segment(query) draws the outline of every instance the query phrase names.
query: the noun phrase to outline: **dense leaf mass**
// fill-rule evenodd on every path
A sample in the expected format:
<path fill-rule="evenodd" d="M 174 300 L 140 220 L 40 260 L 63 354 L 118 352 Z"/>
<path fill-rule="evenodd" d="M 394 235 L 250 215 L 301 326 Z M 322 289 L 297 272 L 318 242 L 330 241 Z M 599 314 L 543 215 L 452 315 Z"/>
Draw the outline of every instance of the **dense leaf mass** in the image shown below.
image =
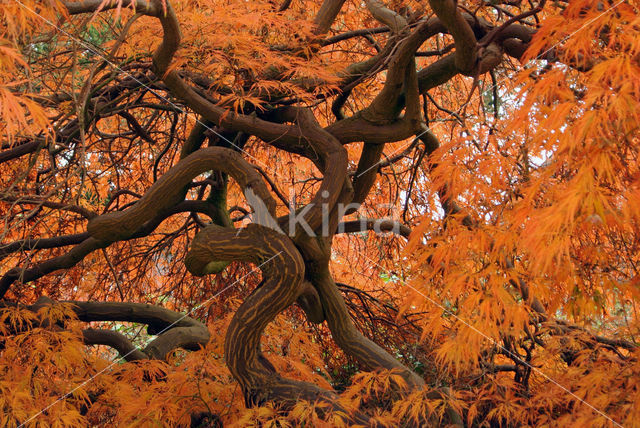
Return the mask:
<path fill-rule="evenodd" d="M 636 0 L 427 0 L 352 1 L 268 0 L 2 0 L 0 14 L 0 426 L 283 426 L 640 426 L 640 280 L 640 3 Z"/>

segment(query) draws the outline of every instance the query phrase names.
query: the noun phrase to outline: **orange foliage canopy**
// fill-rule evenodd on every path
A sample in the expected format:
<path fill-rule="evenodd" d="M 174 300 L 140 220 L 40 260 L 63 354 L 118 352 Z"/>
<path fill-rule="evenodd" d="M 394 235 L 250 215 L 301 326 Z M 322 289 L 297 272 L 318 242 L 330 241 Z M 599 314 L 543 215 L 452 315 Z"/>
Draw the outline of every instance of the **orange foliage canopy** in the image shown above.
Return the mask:
<path fill-rule="evenodd" d="M 0 300 L 0 426 L 419 426 L 427 423 L 466 426 L 640 426 L 640 280 L 640 3 L 636 0 L 517 1 L 441 0 L 343 1 L 129 0 L 6 0 L 0 3 Z M 205 265 L 217 275 L 196 276 L 184 265 L 195 235 L 214 226 L 247 230 L 254 207 L 228 164 L 195 173 L 160 212 L 149 214 L 135 233 L 122 232 L 125 222 L 100 239 L 90 227 L 107 213 L 132 212 L 152 186 L 189 155 L 198 157 L 204 145 L 223 148 L 244 160 L 274 200 L 276 216 L 302 212 L 323 197 L 331 200 L 329 235 L 314 241 L 297 229 L 285 238 L 306 265 L 297 304 L 286 307 L 264 330 L 256 357 L 277 380 L 298 379 L 301 391 L 317 391 L 318 401 L 275 394 L 263 383 L 247 380 L 230 360 L 233 345 L 224 342 L 247 302 L 269 287 L 270 272 L 234 257 Z M 338 202 L 355 202 L 354 208 L 336 214 Z"/>

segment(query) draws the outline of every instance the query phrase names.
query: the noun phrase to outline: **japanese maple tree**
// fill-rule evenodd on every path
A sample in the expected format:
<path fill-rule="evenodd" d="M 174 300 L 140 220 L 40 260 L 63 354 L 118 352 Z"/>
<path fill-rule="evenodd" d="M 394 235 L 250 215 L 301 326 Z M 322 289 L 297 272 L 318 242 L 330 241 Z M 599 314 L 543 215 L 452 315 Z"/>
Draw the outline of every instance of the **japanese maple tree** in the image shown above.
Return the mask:
<path fill-rule="evenodd" d="M 640 426 L 639 298 L 640 230 L 640 5 L 637 0 L 500 0 L 356 1 L 116 0 L 2 0 L 0 12 L 0 426 L 20 426 Z"/>

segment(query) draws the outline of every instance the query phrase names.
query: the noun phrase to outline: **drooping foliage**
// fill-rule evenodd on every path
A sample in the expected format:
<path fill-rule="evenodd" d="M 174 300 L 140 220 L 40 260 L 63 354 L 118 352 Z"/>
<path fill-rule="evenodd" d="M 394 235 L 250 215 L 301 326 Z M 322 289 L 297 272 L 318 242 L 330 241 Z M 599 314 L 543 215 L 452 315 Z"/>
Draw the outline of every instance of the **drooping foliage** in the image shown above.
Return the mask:
<path fill-rule="evenodd" d="M 104 0 L 7 0 L 0 3 L 0 426 L 422 426 L 637 426 L 640 420 L 639 313 L 640 189 L 638 167 L 640 108 L 640 5 L 636 0 L 518 1 L 367 1 Z"/>

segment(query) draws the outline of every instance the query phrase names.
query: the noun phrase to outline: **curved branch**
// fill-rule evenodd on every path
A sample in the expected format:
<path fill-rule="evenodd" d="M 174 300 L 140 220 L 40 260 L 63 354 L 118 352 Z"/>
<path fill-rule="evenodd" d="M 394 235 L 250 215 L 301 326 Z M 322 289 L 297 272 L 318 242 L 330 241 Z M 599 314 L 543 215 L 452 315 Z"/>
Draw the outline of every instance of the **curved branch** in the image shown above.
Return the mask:
<path fill-rule="evenodd" d="M 336 138 L 319 125 L 312 112 L 305 108 L 290 107 L 283 112 L 283 119 L 296 122 L 315 155 L 313 159 L 323 174 L 323 179 L 320 187 L 308 205 L 301 211 L 305 221 L 309 226 L 311 230 L 316 231 L 323 226 L 323 213 L 331 212 L 336 205 L 345 185 L 350 188 L 347 178 L 348 157 L 346 150 Z M 295 230 L 289 230 L 289 235 L 301 236 L 305 228 L 301 227 Z M 284 226 L 289 229 L 291 224 Z"/>
<path fill-rule="evenodd" d="M 209 342 L 210 334 L 206 327 L 202 323 L 197 323 L 200 324 L 189 327 L 172 327 L 162 333 L 145 347 L 143 352 L 152 359 L 165 359 L 170 352 L 177 348 L 181 348 L 194 351 L 198 350 Z"/>
<path fill-rule="evenodd" d="M 275 217 L 275 202 L 268 191 L 259 173 L 235 151 L 220 147 L 211 147 L 197 150 L 180 161 L 166 173 L 130 208 L 124 211 L 115 212 L 104 214 L 91 220 L 88 225 L 87 230 L 93 238 L 107 242 L 112 242 L 129 237 L 149 219 L 170 208 L 184 198 L 184 188 L 192 178 L 208 170 L 218 170 L 226 173 L 235 178 L 242 188 L 255 194 L 262 200 L 271 216 Z"/>
<path fill-rule="evenodd" d="M 424 380 L 414 372 L 410 370 L 378 345 L 364 336 L 355 327 L 350 317 L 344 300 L 331 276 L 328 267 L 325 263 L 309 263 L 307 266 L 309 279 L 318 291 L 331 333 L 337 344 L 348 354 L 356 358 L 368 368 L 373 369 L 397 370 L 407 382 L 410 388 L 420 388 L 424 386 Z"/>
<path fill-rule="evenodd" d="M 124 336 L 118 332 L 107 330 L 87 329 L 83 330 L 84 341 L 88 344 L 101 344 L 110 346 L 116 349 L 126 361 L 145 359 L 165 359 L 169 352 L 177 348 L 181 348 L 189 350 L 197 350 L 208 343 L 210 336 L 209 332 L 205 325 L 198 321 L 185 315 L 155 305 L 125 302 L 82 302 L 72 301 L 63 303 L 71 303 L 74 311 L 80 320 L 85 322 L 100 321 L 117 321 L 142 323 L 148 325 L 148 334 L 159 335 L 142 350 L 138 349 Z"/>
<path fill-rule="evenodd" d="M 409 35 L 400 42 L 389 62 L 387 77 L 383 88 L 370 105 L 353 116 L 336 122 L 330 125 L 326 129 L 344 144 L 356 141 L 364 141 L 368 143 L 384 143 L 406 139 L 415 134 L 420 129 L 422 120 L 420 108 L 419 91 L 423 91 L 415 67 L 415 52 L 426 39 L 442 31 L 443 27 L 438 19 L 430 19 L 421 22 Z M 403 108 L 406 108 L 404 117 L 397 118 Z M 446 76 L 445 81 L 449 79 L 454 75 Z"/>
<path fill-rule="evenodd" d="M 68 252 L 60 256 L 43 261 L 28 269 L 17 267 L 11 269 L 4 274 L 0 280 L 0 299 L 4 296 L 12 284 L 18 280 L 24 283 L 32 281 L 57 270 L 66 269 L 70 268 L 74 266 L 90 253 L 101 248 L 105 248 L 110 244 L 90 237 L 86 239 Z"/>
<path fill-rule="evenodd" d="M 399 34 L 407 28 L 408 24 L 405 18 L 393 11 L 387 8 L 378 0 L 365 0 L 365 3 L 369 11 L 375 19 L 384 24 L 390 29 L 393 34 Z"/>
<path fill-rule="evenodd" d="M 132 361 L 148 359 L 148 355 L 134 346 L 128 338 L 120 333 L 112 330 L 96 329 L 91 328 L 82 330 L 83 340 L 86 345 L 105 345 L 115 349 L 126 362 Z"/>
<path fill-rule="evenodd" d="M 395 120 L 400 111 L 398 107 L 400 96 L 404 95 L 406 108 L 405 119 L 414 120 L 420 120 L 419 116 L 420 112 L 417 90 L 415 63 L 415 52 L 426 39 L 435 33 L 431 25 L 433 21 L 426 20 L 415 28 L 397 47 L 395 54 L 391 57 L 384 86 L 368 107 L 361 111 L 362 118 L 374 123 L 383 123 Z M 387 17 L 387 20 L 393 20 L 398 26 L 404 23 L 396 18 Z M 405 21 L 401 31 L 409 31 Z"/>
<path fill-rule="evenodd" d="M 148 325 L 148 333 L 152 335 L 159 334 L 162 330 L 177 327 L 198 327 L 203 325 L 201 323 L 180 313 L 158 306 L 149 304 L 128 302 L 104 302 L 82 301 L 64 301 L 63 303 L 69 303 L 80 321 L 86 322 L 101 321 L 121 321 L 141 323 Z"/>
<path fill-rule="evenodd" d="M 260 339 L 265 328 L 279 313 L 291 305 L 304 290 L 303 284 L 305 267 L 301 256 L 291 240 L 284 235 L 264 226 L 250 224 L 245 228 L 238 230 L 211 225 L 197 234 L 185 259 L 186 268 L 195 275 L 206 275 L 211 265 L 223 261 L 243 261 L 256 263 L 263 274 L 263 283 L 245 301 L 236 312 L 228 328 L 225 341 L 225 359 L 232 374 L 242 387 L 246 404 L 250 406 L 257 405 L 269 400 L 277 400 L 285 406 L 292 406 L 300 399 L 315 401 L 320 400 L 328 403 L 336 409 L 340 408 L 335 394 L 308 383 L 290 380 L 280 377 L 260 352 Z"/>
<path fill-rule="evenodd" d="M 457 3 L 453 0 L 430 0 L 429 2 L 433 10 L 441 21 L 446 27 L 454 39 L 456 49 L 455 54 L 455 63 L 458 70 L 464 74 L 471 74 L 474 70 L 477 60 L 477 42 L 473 31 L 468 23 L 457 8 Z"/>
<path fill-rule="evenodd" d="M 145 359 L 164 359 L 170 351 L 179 347 L 189 350 L 197 350 L 208 343 L 210 335 L 206 326 L 200 322 L 183 314 L 154 305 L 126 302 L 92 302 L 70 301 L 56 302 L 46 296 L 42 296 L 32 305 L 25 306 L 29 311 L 37 312 L 44 307 L 60 303 L 69 304 L 79 320 L 84 322 L 103 321 L 113 321 L 134 322 L 147 324 L 149 334 L 158 336 L 142 350 L 133 345 L 127 337 L 116 331 L 89 328 L 82 331 L 84 343 L 90 345 L 94 344 L 107 345 L 117 350 L 126 361 L 131 361 Z M 1 308 L 6 302 L 0 302 Z"/>

